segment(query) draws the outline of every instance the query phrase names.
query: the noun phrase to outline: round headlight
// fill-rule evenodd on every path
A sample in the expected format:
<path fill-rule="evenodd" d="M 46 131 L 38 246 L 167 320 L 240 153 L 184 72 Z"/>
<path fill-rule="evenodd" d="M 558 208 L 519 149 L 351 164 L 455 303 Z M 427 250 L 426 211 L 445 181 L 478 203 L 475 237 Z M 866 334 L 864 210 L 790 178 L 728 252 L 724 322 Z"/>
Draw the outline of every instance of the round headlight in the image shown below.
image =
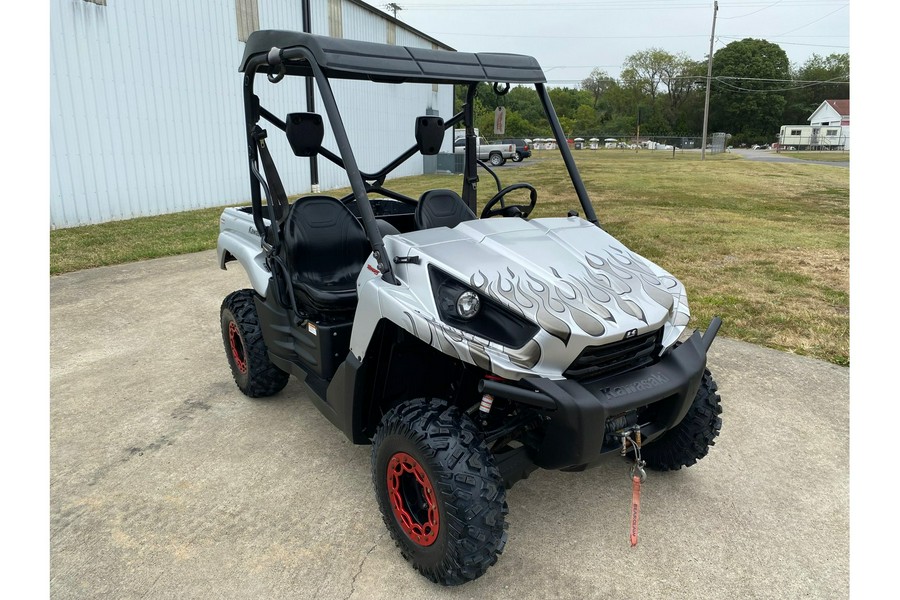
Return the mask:
<path fill-rule="evenodd" d="M 456 311 L 460 318 L 468 320 L 475 316 L 480 308 L 480 300 L 478 294 L 470 290 L 461 293 L 456 302 Z"/>

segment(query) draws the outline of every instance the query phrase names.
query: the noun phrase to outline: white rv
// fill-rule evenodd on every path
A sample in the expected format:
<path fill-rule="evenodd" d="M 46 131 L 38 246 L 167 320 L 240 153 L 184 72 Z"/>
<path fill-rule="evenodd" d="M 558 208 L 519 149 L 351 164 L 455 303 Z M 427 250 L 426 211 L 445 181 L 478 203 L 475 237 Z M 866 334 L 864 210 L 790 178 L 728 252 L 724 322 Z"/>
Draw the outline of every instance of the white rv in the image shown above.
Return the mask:
<path fill-rule="evenodd" d="M 780 128 L 779 143 L 782 149 L 809 150 L 849 150 L 849 126 L 835 125 L 785 125 Z"/>

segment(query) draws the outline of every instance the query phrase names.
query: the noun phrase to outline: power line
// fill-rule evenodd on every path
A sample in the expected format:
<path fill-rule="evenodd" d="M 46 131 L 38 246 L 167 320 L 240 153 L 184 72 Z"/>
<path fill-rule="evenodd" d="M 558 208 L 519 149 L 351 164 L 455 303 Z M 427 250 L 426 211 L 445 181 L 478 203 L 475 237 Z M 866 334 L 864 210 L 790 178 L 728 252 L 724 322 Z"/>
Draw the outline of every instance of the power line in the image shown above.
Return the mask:
<path fill-rule="evenodd" d="M 441 32 L 433 31 L 432 35 L 448 35 L 474 37 L 497 38 L 550 39 L 572 40 L 574 39 L 595 40 L 618 39 L 660 39 L 683 38 L 707 38 L 706 34 L 653 35 L 607 36 L 550 35 L 537 33 L 533 34 L 506 34 L 459 32 Z M 822 35 L 808 36 L 800 35 L 798 36 L 772 36 L 777 37 L 822 38 L 844 38 L 850 36 L 840 35 Z M 849 46 L 836 45 L 807 44 L 792 42 L 777 42 L 785 44 L 844 48 Z M 735 39 L 744 39 L 751 36 L 729 36 L 721 35 L 716 38 Z"/>
<path fill-rule="evenodd" d="M 722 84 L 737 89 L 758 92 L 784 91 L 819 85 L 829 84 L 838 85 L 849 85 L 851 81 L 838 80 L 839 78 L 828 80 L 806 80 L 772 79 L 714 76 L 712 80 Z M 782 89 L 763 89 L 741 88 L 730 83 L 728 80 L 741 81 L 759 81 L 771 83 L 787 83 L 806 84 Z M 700 82 L 704 81 L 707 77 L 700 75 L 694 76 L 685 76 L 667 77 L 661 83 L 672 81 L 695 81 Z M 579 83 L 583 82 L 585 78 L 580 79 L 558 79 L 548 80 L 547 83 Z M 609 81 L 619 83 L 625 80 L 613 78 L 602 78 L 601 81 Z"/>
<path fill-rule="evenodd" d="M 772 42 L 778 45 L 790 45 L 814 47 L 849 49 L 850 46 L 833 44 L 815 44 L 795 42 L 779 41 L 775 42 Z M 740 40 L 745 39 L 750 36 L 726 36 L 717 36 L 717 39 L 723 39 Z M 781 36 L 773 36 L 770 38 L 753 38 L 756 39 L 773 39 Z M 843 37 L 841 36 L 833 36 L 836 37 Z"/>
<path fill-rule="evenodd" d="M 723 80 L 748 81 L 755 81 L 775 83 L 844 83 L 849 84 L 849 81 L 836 81 L 842 77 L 849 77 L 849 75 L 843 75 L 827 80 L 809 80 L 747 77 L 739 76 L 728 76 L 720 75 L 713 78 Z M 550 70 L 560 68 L 566 69 L 571 68 L 597 68 L 602 67 L 597 65 L 559 65 L 557 66 L 547 67 L 543 69 L 545 73 Z M 704 75 L 684 75 L 682 76 L 661 77 L 664 81 L 675 80 L 700 79 L 706 79 Z M 617 81 L 623 78 L 605 77 L 600 80 L 607 81 Z M 605 67 L 612 68 L 620 67 L 617 65 L 608 65 Z"/>
<path fill-rule="evenodd" d="M 717 76 L 713 79 L 722 80 L 731 80 L 754 81 L 785 83 L 809 83 L 813 84 L 828 83 L 836 83 L 849 84 L 849 81 L 836 81 L 841 77 L 836 77 L 829 80 L 808 80 L 786 79 L 755 78 L 749 77 L 724 76 Z"/>
<path fill-rule="evenodd" d="M 799 30 L 809 26 L 822 20 L 846 8 L 850 4 L 845 4 L 835 10 L 828 13 L 817 19 L 779 35 L 772 37 L 780 37 Z"/>
<path fill-rule="evenodd" d="M 579 39 L 646 39 L 679 38 L 706 37 L 702 35 L 685 34 L 679 35 L 649 35 L 627 36 L 585 36 L 565 35 L 525 34 L 507 34 L 485 33 L 455 32 L 431 32 L 435 35 L 450 35 L 476 37 L 505 38 L 520 38 L 531 39 L 535 38 L 546 39 L 560 39 L 564 40 Z"/>
<path fill-rule="evenodd" d="M 732 17 L 719 17 L 720 19 L 727 20 L 737 19 L 746 17 L 763 11 L 767 9 L 782 3 L 783 0 L 779 0 L 774 3 L 770 4 L 752 12 L 746 13 L 745 14 Z"/>
<path fill-rule="evenodd" d="M 558 65 L 554 66 L 541 67 L 545 73 L 550 70 L 557 69 L 587 68 L 621 68 L 622 65 Z"/>
<path fill-rule="evenodd" d="M 739 91 L 745 93 L 766 93 L 791 91 L 813 87 L 821 84 L 815 83 L 790 87 L 780 88 L 761 89 L 745 88 L 733 85 L 727 82 L 714 78 L 715 83 L 723 85 L 735 91 Z"/>

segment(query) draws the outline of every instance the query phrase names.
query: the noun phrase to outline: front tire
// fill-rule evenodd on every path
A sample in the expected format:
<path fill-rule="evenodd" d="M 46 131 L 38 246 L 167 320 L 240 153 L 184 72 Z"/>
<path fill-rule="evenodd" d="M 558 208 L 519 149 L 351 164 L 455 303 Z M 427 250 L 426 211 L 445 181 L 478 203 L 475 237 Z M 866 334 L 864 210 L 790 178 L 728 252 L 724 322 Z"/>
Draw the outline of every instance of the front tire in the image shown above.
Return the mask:
<path fill-rule="evenodd" d="M 377 500 L 384 522 L 404 557 L 423 575 L 433 582 L 448 586 L 461 584 L 479 577 L 496 562 L 507 541 L 505 516 L 508 512 L 505 488 L 492 456 L 471 419 L 457 408 L 437 399 L 416 399 L 401 404 L 384 415 L 373 440 L 372 459 L 373 479 Z"/>
<path fill-rule="evenodd" d="M 719 416 L 722 412 L 721 399 L 717 391 L 717 385 L 708 369 L 705 369 L 700 387 L 694 400 L 681 422 L 658 439 L 642 448 L 642 457 L 650 468 L 659 471 L 677 470 L 684 466 L 691 466 L 707 455 L 710 446 L 715 444 L 714 440 L 720 433 L 722 421 Z"/>
<path fill-rule="evenodd" d="M 221 306 L 221 329 L 226 353 L 233 377 L 240 390 L 247 396 L 255 398 L 272 396 L 283 389 L 289 381 L 289 375 L 271 363 L 263 337 L 257 314 L 253 290 L 245 289 L 233 292 L 226 297 Z"/>

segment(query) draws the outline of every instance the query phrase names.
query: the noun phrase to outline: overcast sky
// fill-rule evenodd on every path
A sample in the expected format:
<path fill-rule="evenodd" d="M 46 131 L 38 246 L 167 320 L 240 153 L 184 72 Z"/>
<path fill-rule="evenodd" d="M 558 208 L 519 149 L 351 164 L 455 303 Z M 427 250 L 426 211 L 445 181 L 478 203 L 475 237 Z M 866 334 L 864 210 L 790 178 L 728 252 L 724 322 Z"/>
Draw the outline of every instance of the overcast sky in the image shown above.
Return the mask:
<path fill-rule="evenodd" d="M 442 0 L 399 0 L 397 18 L 461 51 L 502 51 L 534 55 L 541 64 L 550 83 L 556 85 L 576 85 L 596 66 L 617 77 L 624 59 L 635 52 L 655 47 L 674 53 L 684 52 L 696 60 L 704 59 L 708 52 L 714 3 L 703 0 Z M 716 29 L 716 51 L 734 40 L 752 37 L 777 43 L 784 49 L 791 63 L 802 64 L 814 53 L 822 55 L 849 52 L 849 0 L 720 0 Z M 369 1 L 390 12 L 385 3 Z"/>

